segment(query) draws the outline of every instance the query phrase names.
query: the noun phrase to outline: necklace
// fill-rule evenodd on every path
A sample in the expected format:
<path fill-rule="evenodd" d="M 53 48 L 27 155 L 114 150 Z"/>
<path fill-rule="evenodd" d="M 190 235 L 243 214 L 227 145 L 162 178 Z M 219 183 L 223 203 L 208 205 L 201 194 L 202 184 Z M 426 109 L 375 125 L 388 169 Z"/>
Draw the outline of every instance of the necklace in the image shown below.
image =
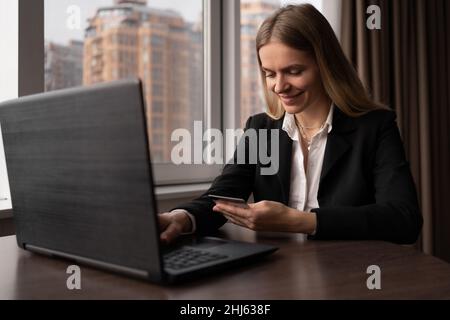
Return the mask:
<path fill-rule="evenodd" d="M 305 129 L 319 129 L 320 132 L 324 127 L 326 123 L 326 120 L 324 121 L 320 127 L 307 127 L 300 124 L 300 123 L 295 116 L 294 118 L 296 123 L 299 127 L 301 135 L 309 148 L 310 144 L 311 145 L 313 137 L 309 138 L 305 131 Z"/>
<path fill-rule="evenodd" d="M 318 129 L 320 130 L 325 126 L 326 120 L 324 121 L 320 127 L 316 127 L 312 126 L 313 127 L 304 126 L 298 121 L 296 117 L 295 116 L 295 120 L 298 125 L 303 129 Z"/>
<path fill-rule="evenodd" d="M 299 126 L 304 129 L 320 129 L 322 128 L 324 124 L 323 124 L 319 127 L 309 127 L 301 125 L 300 122 L 298 122 Z"/>
<path fill-rule="evenodd" d="M 300 125 L 300 132 L 303 139 L 306 143 L 308 147 L 310 146 L 312 142 L 312 138 L 309 138 L 303 128 Z"/>

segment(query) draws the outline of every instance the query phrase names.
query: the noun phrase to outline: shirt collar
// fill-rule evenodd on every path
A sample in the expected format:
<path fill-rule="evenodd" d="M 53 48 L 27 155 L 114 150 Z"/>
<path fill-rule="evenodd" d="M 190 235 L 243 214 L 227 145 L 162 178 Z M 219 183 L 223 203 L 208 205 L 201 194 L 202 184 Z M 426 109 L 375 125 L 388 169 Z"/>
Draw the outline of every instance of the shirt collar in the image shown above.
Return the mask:
<path fill-rule="evenodd" d="M 293 114 L 290 114 L 285 112 L 284 120 L 283 121 L 282 128 L 288 135 L 292 140 L 297 141 L 299 140 L 299 134 L 298 129 L 295 122 L 295 118 Z M 324 130 L 323 128 L 324 131 L 326 127 L 327 133 L 330 133 L 332 129 L 333 115 L 334 107 L 334 103 L 332 103 L 326 120 Z"/>

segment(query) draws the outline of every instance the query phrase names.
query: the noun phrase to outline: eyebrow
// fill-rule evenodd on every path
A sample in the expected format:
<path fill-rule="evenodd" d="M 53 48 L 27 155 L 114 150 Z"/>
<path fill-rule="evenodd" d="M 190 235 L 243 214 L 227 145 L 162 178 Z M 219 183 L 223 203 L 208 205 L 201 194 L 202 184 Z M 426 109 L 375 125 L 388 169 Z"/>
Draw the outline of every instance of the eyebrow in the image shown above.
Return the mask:
<path fill-rule="evenodd" d="M 294 68 L 298 68 L 303 69 L 307 67 L 305 65 L 297 64 L 292 64 L 294 65 L 290 65 L 281 69 L 282 72 L 284 72 L 290 69 Z M 273 71 L 269 69 L 262 66 L 261 69 L 264 71 L 268 71 L 273 72 Z"/>

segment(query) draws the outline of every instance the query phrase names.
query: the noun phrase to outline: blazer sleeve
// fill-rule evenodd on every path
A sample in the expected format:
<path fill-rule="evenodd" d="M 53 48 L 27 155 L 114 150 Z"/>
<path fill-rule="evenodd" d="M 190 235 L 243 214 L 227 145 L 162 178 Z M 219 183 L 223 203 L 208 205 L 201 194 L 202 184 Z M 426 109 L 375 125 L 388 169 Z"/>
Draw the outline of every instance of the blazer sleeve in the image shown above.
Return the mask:
<path fill-rule="evenodd" d="M 375 203 L 358 207 L 323 207 L 310 210 L 316 213 L 317 221 L 316 234 L 310 239 L 341 239 L 364 240 L 381 240 L 404 244 L 414 243 L 417 239 L 422 227 L 423 221 L 418 204 L 417 195 L 409 164 L 406 160 L 403 146 L 395 118 L 395 112 L 389 112 L 381 125 L 378 136 L 373 169 L 373 176 L 375 195 Z"/>
<path fill-rule="evenodd" d="M 242 198 L 247 201 L 253 190 L 256 164 L 250 164 L 249 161 L 245 161 L 245 164 L 238 164 L 237 157 L 237 151 L 241 148 L 237 147 L 235 151 L 232 160 L 224 166 L 222 173 L 213 181 L 211 187 L 203 194 L 199 197 L 187 203 L 182 204 L 170 210 L 181 209 L 186 210 L 194 216 L 196 225 L 196 233 L 202 235 L 212 233 L 225 224 L 227 220 L 223 215 L 212 210 L 215 204 L 213 200 L 208 197 L 208 194 L 215 194 L 225 196 Z M 239 144 L 245 143 L 246 160 L 248 159 L 249 145 L 248 139 L 240 139 Z M 244 128 L 244 132 L 253 127 L 253 117 L 249 117 Z"/>

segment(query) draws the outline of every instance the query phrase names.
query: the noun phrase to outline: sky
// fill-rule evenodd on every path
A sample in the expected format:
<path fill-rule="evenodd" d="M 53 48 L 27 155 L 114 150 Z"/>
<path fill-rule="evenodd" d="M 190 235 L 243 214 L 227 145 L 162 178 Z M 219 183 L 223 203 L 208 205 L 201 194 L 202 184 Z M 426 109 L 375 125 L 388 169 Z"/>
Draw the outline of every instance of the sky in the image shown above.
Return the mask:
<path fill-rule="evenodd" d="M 114 0 L 45 0 L 45 38 L 58 43 L 65 44 L 71 39 L 83 40 L 84 36 L 84 30 L 87 24 L 87 19 L 95 14 L 97 8 L 104 6 L 108 6 L 113 5 Z M 165 8 L 176 10 L 185 20 L 193 22 L 197 20 L 202 9 L 202 0 L 148 0 L 148 6 L 156 8 L 167 9 Z M 70 7 L 75 5 L 80 9 L 81 21 L 81 27 L 77 29 L 68 28 L 67 23 L 71 14 L 67 12 Z M 311 3 L 321 10 L 321 6 L 322 0 L 280 0 L 281 4 L 292 3 L 302 3 L 307 2 Z"/>

